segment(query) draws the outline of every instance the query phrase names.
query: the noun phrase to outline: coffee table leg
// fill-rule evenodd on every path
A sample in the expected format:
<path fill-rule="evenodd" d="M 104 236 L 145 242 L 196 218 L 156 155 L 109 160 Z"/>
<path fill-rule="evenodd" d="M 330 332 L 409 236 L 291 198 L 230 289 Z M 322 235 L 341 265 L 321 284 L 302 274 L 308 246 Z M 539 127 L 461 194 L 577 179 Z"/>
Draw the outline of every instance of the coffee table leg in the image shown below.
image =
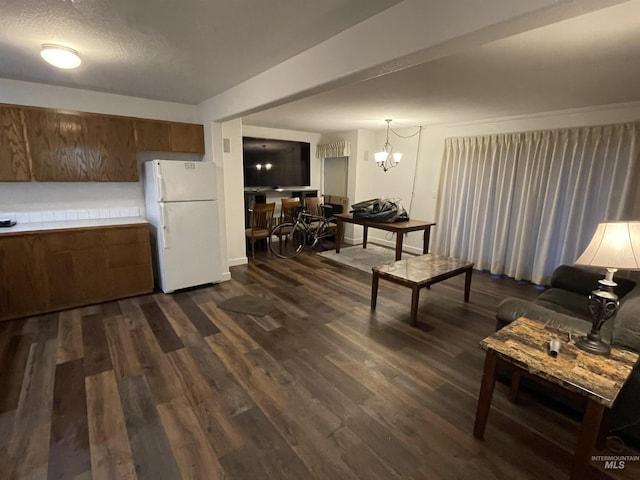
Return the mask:
<path fill-rule="evenodd" d="M 372 273 L 372 280 L 371 303 L 371 309 L 375 311 L 377 300 L 377 296 L 379 281 L 379 276 L 378 272 L 374 270 Z"/>
<path fill-rule="evenodd" d="M 478 400 L 474 427 L 473 436 L 479 439 L 483 438 L 486 425 L 491 405 L 492 397 L 495 385 L 496 373 L 497 356 L 496 352 L 492 350 L 488 350 L 485 357 L 484 370 Z"/>
<path fill-rule="evenodd" d="M 423 236 L 423 254 L 427 254 L 428 252 L 430 240 L 430 226 L 427 226 L 424 231 Z"/>
<path fill-rule="evenodd" d="M 336 236 L 336 240 L 335 244 L 336 248 L 336 254 L 339 254 L 342 241 L 344 227 L 344 223 L 338 217 L 337 221 Z"/>
<path fill-rule="evenodd" d="M 584 479 L 589 468 L 591 455 L 598 436 L 605 409 L 605 406 L 593 400 L 589 399 L 587 404 L 580 431 L 570 478 L 574 480 Z"/>
<path fill-rule="evenodd" d="M 473 270 L 471 268 L 466 271 L 465 280 L 465 282 L 464 301 L 467 302 L 469 301 L 470 289 L 472 276 L 472 272 Z"/>
<path fill-rule="evenodd" d="M 412 287 L 411 310 L 411 319 L 413 327 L 417 324 L 417 315 L 419 300 L 419 290 L 420 290 L 418 286 L 414 285 Z"/>
<path fill-rule="evenodd" d="M 365 224 L 363 227 L 363 248 L 367 249 L 366 248 L 367 246 L 368 234 L 368 228 Z"/>
<path fill-rule="evenodd" d="M 396 235 L 396 243 L 395 260 L 397 261 L 401 259 L 402 253 L 403 238 L 404 234 L 401 232 L 397 232 Z"/>

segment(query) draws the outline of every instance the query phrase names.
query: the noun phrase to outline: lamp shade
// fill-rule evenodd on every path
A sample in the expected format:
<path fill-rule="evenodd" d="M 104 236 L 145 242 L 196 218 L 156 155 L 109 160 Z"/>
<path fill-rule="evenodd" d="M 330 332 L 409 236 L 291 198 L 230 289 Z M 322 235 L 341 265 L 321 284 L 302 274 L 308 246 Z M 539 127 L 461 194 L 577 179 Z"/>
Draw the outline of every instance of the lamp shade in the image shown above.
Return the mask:
<path fill-rule="evenodd" d="M 377 152 L 374 154 L 374 158 L 376 162 L 380 164 L 385 162 L 387 159 L 389 155 L 388 152 L 384 151 Z"/>
<path fill-rule="evenodd" d="M 579 265 L 586 265 L 598 267 L 632 270 L 640 270 L 640 222 L 612 222 L 599 224 L 589 245 L 575 263 Z"/>

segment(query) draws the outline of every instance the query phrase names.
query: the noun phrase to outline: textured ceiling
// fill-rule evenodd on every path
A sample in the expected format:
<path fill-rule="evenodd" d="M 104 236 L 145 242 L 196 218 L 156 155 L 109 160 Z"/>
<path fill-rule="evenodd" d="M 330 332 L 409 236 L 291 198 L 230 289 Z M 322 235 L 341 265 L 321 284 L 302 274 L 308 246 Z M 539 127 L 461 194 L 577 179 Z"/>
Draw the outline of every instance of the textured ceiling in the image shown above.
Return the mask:
<path fill-rule="evenodd" d="M 460 122 L 591 106 L 640 101 L 640 0 L 633 0 L 619 5 L 560 22 L 474 48 L 464 52 L 356 84 L 349 85 L 245 117 L 244 124 L 297 130 L 326 132 L 368 128 L 384 129 L 386 117 L 413 125 Z"/>
<path fill-rule="evenodd" d="M 191 104 L 197 104 L 275 65 L 400 2 L 400 0 L 326 0 L 318 1 L 282 0 L 108 0 L 0 0 L 0 77 Z M 59 43 L 77 50 L 84 62 L 77 70 L 61 71 L 44 63 L 38 54 L 42 43 Z"/>

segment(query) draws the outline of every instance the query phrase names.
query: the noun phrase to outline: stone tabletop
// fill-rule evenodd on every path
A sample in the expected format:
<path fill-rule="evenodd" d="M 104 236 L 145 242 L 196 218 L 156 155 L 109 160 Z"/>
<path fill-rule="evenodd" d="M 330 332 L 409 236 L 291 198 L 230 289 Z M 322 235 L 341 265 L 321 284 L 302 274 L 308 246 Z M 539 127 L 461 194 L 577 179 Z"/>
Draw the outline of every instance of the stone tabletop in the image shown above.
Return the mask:
<path fill-rule="evenodd" d="M 380 266 L 372 268 L 380 274 L 405 279 L 411 282 L 418 283 L 429 280 L 432 280 L 443 274 L 447 274 L 460 269 L 474 267 L 472 263 L 455 258 L 430 254 L 425 255 L 410 257 Z"/>
<path fill-rule="evenodd" d="M 549 326 L 541 322 L 522 317 L 480 342 L 482 349 L 495 351 L 503 360 L 516 365 L 531 373 L 587 396 L 606 406 L 611 407 L 638 359 L 638 354 L 613 347 L 610 356 L 593 355 L 577 348 L 569 333 Z M 548 354 L 548 345 L 551 338 L 557 338 L 562 342 L 558 356 L 554 358 Z"/>

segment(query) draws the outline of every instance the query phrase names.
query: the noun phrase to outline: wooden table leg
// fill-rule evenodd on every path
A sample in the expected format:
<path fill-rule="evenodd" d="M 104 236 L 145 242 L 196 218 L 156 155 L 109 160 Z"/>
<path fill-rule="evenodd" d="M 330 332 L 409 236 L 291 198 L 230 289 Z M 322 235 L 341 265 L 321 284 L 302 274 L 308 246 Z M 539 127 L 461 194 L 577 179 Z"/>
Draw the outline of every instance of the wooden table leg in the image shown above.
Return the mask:
<path fill-rule="evenodd" d="M 470 268 L 466 271 L 465 280 L 464 301 L 467 302 L 469 301 L 470 290 L 472 275 L 472 268 Z"/>
<path fill-rule="evenodd" d="M 363 225 L 363 248 L 367 249 L 366 248 L 367 246 L 368 234 L 368 227 L 365 225 Z"/>
<path fill-rule="evenodd" d="M 603 450 L 606 446 L 606 443 L 609 430 L 609 426 L 611 410 L 607 408 L 604 412 L 601 422 L 600 427 L 596 441 L 595 447 L 599 450 Z"/>
<path fill-rule="evenodd" d="M 605 406 L 589 398 L 586 408 L 581 427 L 570 476 L 571 480 L 577 480 L 584 479 L 590 466 L 591 455 L 596 442 L 605 410 Z"/>
<path fill-rule="evenodd" d="M 478 400 L 473 435 L 479 439 L 483 438 L 486 425 L 490 409 L 496 378 L 496 372 L 497 356 L 496 352 L 492 350 L 488 350 L 485 358 L 483 375 Z"/>
<path fill-rule="evenodd" d="M 521 382 L 522 374 L 520 370 L 517 369 L 512 372 L 509 394 L 509 400 L 513 403 L 517 403 L 520 384 Z"/>
<path fill-rule="evenodd" d="M 339 218 L 337 218 L 336 237 L 335 246 L 336 244 L 336 254 L 339 254 L 342 241 L 342 239 L 344 228 L 344 222 Z"/>
<path fill-rule="evenodd" d="M 397 232 L 396 235 L 396 243 L 395 260 L 397 261 L 401 259 L 402 254 L 403 238 L 404 234 L 401 232 Z"/>
<path fill-rule="evenodd" d="M 420 288 L 415 285 L 412 286 L 411 309 L 411 319 L 413 327 L 417 324 L 417 315 L 419 300 L 419 292 Z"/>
<path fill-rule="evenodd" d="M 423 238 L 423 254 L 427 254 L 429 249 L 430 237 L 430 226 L 427 226 L 424 231 Z"/>
<path fill-rule="evenodd" d="M 377 295 L 379 283 L 379 275 L 378 271 L 374 270 L 373 269 L 372 275 L 372 279 L 371 302 L 371 309 L 375 311 L 377 300 Z"/>

